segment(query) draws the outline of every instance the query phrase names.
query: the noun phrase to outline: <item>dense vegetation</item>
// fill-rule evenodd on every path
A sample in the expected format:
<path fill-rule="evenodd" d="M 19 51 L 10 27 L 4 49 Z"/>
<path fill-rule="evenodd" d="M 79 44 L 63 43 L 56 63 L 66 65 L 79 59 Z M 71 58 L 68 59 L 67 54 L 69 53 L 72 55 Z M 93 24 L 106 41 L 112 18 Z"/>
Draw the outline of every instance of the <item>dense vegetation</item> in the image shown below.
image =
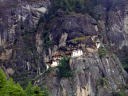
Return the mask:
<path fill-rule="evenodd" d="M 80 11 L 84 10 L 85 6 L 86 0 L 53 0 L 53 4 L 56 9 L 62 8 L 61 9 L 68 12 L 75 11 Z"/>
<path fill-rule="evenodd" d="M 58 74 L 60 78 L 66 77 L 64 78 L 72 77 L 72 73 L 69 63 L 69 58 L 64 57 L 64 59 L 63 57 L 60 61 L 59 67 L 58 65 L 59 70 Z"/>
<path fill-rule="evenodd" d="M 127 49 L 128 47 L 124 46 L 120 51 L 119 49 L 119 54 L 118 55 L 122 64 L 123 64 L 124 69 L 128 72 L 128 50 Z"/>
<path fill-rule="evenodd" d="M 30 82 L 28 85 L 24 90 L 19 84 L 14 82 L 13 79 L 7 79 L 6 76 L 2 70 L 0 68 L 0 96 L 49 96 L 48 91 L 45 89 L 41 90 L 41 88 L 37 86 L 33 86 Z"/>
<path fill-rule="evenodd" d="M 98 50 L 99 57 L 101 58 L 105 56 L 106 56 L 107 52 L 106 48 L 102 47 L 101 46 Z"/>
<path fill-rule="evenodd" d="M 122 59 L 123 68 L 128 72 L 128 57 L 127 56 L 123 58 Z"/>

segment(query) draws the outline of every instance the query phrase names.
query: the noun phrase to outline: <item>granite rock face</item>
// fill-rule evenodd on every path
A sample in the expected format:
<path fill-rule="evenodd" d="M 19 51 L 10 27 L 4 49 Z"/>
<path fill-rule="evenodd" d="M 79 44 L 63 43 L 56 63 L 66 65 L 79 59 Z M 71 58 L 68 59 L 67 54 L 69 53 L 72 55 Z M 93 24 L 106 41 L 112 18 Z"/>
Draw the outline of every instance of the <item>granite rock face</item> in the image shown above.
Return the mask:
<path fill-rule="evenodd" d="M 73 77 L 65 78 L 61 78 L 61 79 L 57 77 L 57 74 L 52 71 L 46 75 L 48 76 L 41 81 L 45 81 L 43 83 L 47 85 L 52 95 L 53 96 L 112 96 L 115 94 L 112 92 L 116 92 L 115 93 L 120 91 L 122 86 L 126 85 L 126 81 L 125 81 L 127 77 L 127 73 L 122 69 L 121 64 L 117 58 L 113 55 L 109 56 L 109 58 L 107 57 L 100 59 L 95 52 L 94 54 L 90 54 L 89 55 L 85 54 L 83 56 L 76 58 L 74 58 L 70 59 L 70 65 L 72 69 L 73 73 Z"/>
<path fill-rule="evenodd" d="M 15 72 L 13 75 L 14 79 L 18 81 L 28 81 L 28 80 L 33 78 L 38 74 L 40 73 L 40 68 L 44 68 L 41 66 L 43 66 L 40 60 L 38 59 L 40 58 L 39 54 L 41 49 L 39 47 L 41 43 L 40 39 L 40 35 L 37 29 L 39 25 L 38 24 L 40 20 L 41 17 L 45 14 L 47 14 L 48 8 L 50 6 L 50 2 L 47 0 L 23 0 L 1 0 L 0 3 L 0 40 L 1 58 L 0 56 L 1 66 L 5 66 L 5 70 L 9 68 L 11 68 L 16 71 Z M 20 82 L 24 84 L 26 82 Z"/>
<path fill-rule="evenodd" d="M 8 76 L 11 76 L 22 85 L 26 85 L 29 81 L 33 80 L 35 84 L 47 86 L 52 96 L 118 96 L 114 95 L 122 90 L 126 91 L 128 81 L 128 77 L 121 64 L 116 54 L 121 58 L 124 56 L 124 47 L 126 51 L 128 47 L 128 27 L 127 29 L 128 10 L 127 6 L 128 6 L 127 0 L 97 0 L 98 4 L 93 2 L 97 1 L 95 0 L 90 1 L 88 5 L 90 4 L 92 10 L 87 11 L 85 14 L 72 12 L 67 15 L 64 11 L 60 12 L 58 11 L 49 21 L 45 20 L 47 17 L 51 7 L 51 3 L 50 0 L 0 0 L 0 67 L 4 69 Z M 73 72 L 73 76 L 68 78 L 60 78 L 57 74 L 58 68 L 54 68 L 53 70 L 48 73 L 44 73 L 46 70 L 46 61 L 51 60 L 53 55 L 58 51 L 64 53 L 65 53 L 67 46 L 72 44 L 68 42 L 77 40 L 78 42 L 71 43 L 76 46 L 82 46 L 84 55 L 76 58 L 71 58 L 69 63 L 70 67 Z M 94 49 L 96 42 L 93 42 L 93 36 L 96 37 L 107 50 L 107 52 L 105 56 L 101 58 L 98 53 L 98 49 Z"/>

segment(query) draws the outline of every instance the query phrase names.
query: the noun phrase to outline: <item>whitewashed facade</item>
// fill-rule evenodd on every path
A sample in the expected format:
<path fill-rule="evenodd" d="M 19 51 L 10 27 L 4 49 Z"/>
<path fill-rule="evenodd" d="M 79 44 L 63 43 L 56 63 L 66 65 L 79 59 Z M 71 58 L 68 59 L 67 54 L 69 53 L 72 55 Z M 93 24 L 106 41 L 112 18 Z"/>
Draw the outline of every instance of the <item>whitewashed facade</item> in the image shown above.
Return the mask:
<path fill-rule="evenodd" d="M 51 63 L 50 67 L 57 67 L 59 64 L 59 60 L 55 60 L 57 61 L 52 61 L 52 65 Z"/>
<path fill-rule="evenodd" d="M 39 8 L 35 8 L 35 10 L 39 11 L 37 12 L 46 13 L 47 12 L 47 8 L 43 7 Z"/>
<path fill-rule="evenodd" d="M 101 46 L 101 44 L 100 40 L 97 40 L 96 43 L 96 47 L 98 50 Z"/>
<path fill-rule="evenodd" d="M 80 49 L 76 49 L 78 50 L 73 50 L 72 53 L 71 57 L 78 57 L 83 55 L 83 51 Z"/>
<path fill-rule="evenodd" d="M 101 45 L 101 43 L 97 42 L 96 45 L 97 49 L 99 49 Z"/>
<path fill-rule="evenodd" d="M 99 26 L 95 25 L 95 29 L 98 33 L 99 29 L 98 31 L 98 27 Z"/>

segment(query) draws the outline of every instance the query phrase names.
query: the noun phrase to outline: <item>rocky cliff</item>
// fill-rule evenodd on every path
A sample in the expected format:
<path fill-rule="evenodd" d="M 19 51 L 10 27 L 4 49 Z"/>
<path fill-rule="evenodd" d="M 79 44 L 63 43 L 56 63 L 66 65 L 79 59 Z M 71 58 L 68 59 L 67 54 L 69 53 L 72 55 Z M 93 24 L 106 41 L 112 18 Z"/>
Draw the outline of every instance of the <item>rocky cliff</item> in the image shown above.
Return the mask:
<path fill-rule="evenodd" d="M 24 86 L 30 81 L 32 80 L 34 84 L 37 84 L 41 86 L 47 86 L 52 96 L 118 96 L 121 92 L 127 95 L 127 87 L 128 79 L 127 74 L 123 68 L 120 60 L 126 64 L 127 60 L 122 59 L 127 57 L 128 40 L 127 19 L 128 17 L 127 0 L 96 0 L 88 1 L 86 5 L 86 12 L 66 12 L 65 10 L 59 9 L 53 10 L 54 8 L 53 0 L 11 0 L 0 0 L 0 65 L 4 70 L 9 77 L 12 77 L 18 82 Z M 65 56 L 67 51 L 69 52 L 70 59 L 68 63 L 73 74 L 71 77 L 65 78 L 59 78 L 58 73 L 59 68 L 57 67 L 51 69 L 47 69 L 48 62 L 53 59 L 53 58 L 57 52 L 62 56 Z M 78 57 L 71 57 L 72 51 L 81 48 L 83 51 L 83 55 Z M 101 48 L 97 48 L 97 39 L 104 50 L 101 50 Z"/>
<path fill-rule="evenodd" d="M 24 84 L 26 82 L 21 82 L 24 81 L 28 82 L 30 78 L 31 79 L 33 78 L 38 74 L 39 74 L 43 67 L 42 60 L 40 59 L 39 61 L 40 55 L 39 57 L 40 51 L 38 47 L 39 47 L 41 42 L 40 39 L 40 34 L 37 34 L 40 32 L 37 32 L 38 25 L 40 18 L 49 10 L 47 10 L 50 5 L 50 2 L 47 0 L 37 0 L 39 1 L 31 0 L 11 0 L 13 1 L 5 0 L 1 0 L 0 3 L 0 36 L 1 56 L 0 58 L 1 62 L 1 66 L 4 66 L 5 70 L 8 70 L 8 68 L 12 70 L 14 74 L 10 74 L 9 72 L 9 75 L 13 75 L 16 81 L 22 81 L 20 82 Z"/>

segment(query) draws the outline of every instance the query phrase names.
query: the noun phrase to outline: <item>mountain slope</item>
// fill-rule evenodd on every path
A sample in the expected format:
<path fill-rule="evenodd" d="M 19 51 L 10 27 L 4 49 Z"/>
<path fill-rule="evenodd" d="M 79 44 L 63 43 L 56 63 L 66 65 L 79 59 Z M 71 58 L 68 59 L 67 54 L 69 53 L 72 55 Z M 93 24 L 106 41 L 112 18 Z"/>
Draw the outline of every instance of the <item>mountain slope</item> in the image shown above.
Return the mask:
<path fill-rule="evenodd" d="M 126 73 L 123 68 L 120 61 L 127 66 L 127 55 L 126 51 L 128 47 L 127 12 L 127 6 L 128 4 L 126 0 L 93 0 L 84 2 L 86 6 L 77 4 L 80 6 L 74 5 L 66 3 L 66 9 L 63 5 L 55 6 L 54 2 L 49 0 L 12 0 L 11 2 L 8 0 L 1 0 L 0 3 L 0 67 L 2 67 L 8 76 L 13 78 L 22 85 L 25 86 L 29 81 L 33 81 L 34 84 L 38 84 L 41 86 L 46 85 L 53 96 L 95 96 L 93 95 L 102 96 L 115 96 L 121 92 L 127 93 L 126 89 L 127 89 L 128 78 Z M 73 74 L 73 76 L 66 78 L 60 78 L 58 74 L 59 67 L 53 68 L 49 70 L 47 64 L 52 63 L 56 57 L 61 58 L 66 56 L 70 57 L 69 64 L 70 70 Z M 82 55 L 73 58 L 73 51 L 77 54 L 77 50 L 82 50 Z M 125 67 L 126 71 L 128 69 Z"/>

